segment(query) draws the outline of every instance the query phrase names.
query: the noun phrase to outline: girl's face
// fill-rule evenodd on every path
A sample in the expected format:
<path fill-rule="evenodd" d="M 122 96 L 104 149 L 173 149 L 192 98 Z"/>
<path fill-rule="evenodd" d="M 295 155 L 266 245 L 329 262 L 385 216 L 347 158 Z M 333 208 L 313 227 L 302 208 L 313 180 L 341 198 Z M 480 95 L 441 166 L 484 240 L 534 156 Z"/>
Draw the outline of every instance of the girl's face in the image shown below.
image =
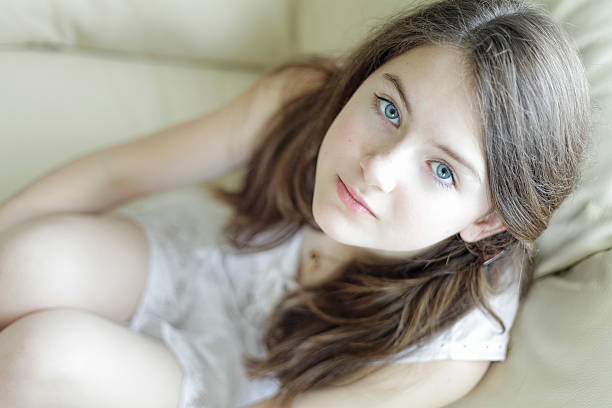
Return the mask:
<path fill-rule="evenodd" d="M 481 123 L 471 85 L 471 79 L 458 51 L 446 47 L 422 46 L 411 50 L 387 62 L 364 81 L 340 112 L 328 130 L 321 145 L 316 166 L 313 211 L 315 220 L 324 233 L 334 240 L 350 246 L 369 248 L 370 252 L 385 256 L 398 257 L 414 255 L 459 232 L 464 240 L 474 241 L 505 229 L 501 220 L 495 213 L 483 220 L 491 205 L 487 195 L 487 176 L 480 129 Z M 351 200 L 344 185 L 370 209 L 371 213 Z"/>

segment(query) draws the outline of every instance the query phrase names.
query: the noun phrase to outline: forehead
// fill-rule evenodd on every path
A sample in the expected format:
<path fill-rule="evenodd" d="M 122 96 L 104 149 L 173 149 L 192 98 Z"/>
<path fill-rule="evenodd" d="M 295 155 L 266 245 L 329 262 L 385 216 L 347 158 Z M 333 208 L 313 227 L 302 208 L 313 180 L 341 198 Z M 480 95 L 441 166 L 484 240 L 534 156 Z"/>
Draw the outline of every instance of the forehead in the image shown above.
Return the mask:
<path fill-rule="evenodd" d="M 473 121 L 472 125 L 479 125 L 480 119 L 477 108 L 472 76 L 468 67 L 464 53 L 460 50 L 448 47 L 427 45 L 414 48 L 388 61 L 376 70 L 370 77 L 381 79 L 384 72 L 392 71 L 412 94 L 419 97 L 419 106 L 434 104 L 440 107 L 444 107 L 449 109 L 466 108 L 460 110 L 467 114 L 465 119 Z"/>
<path fill-rule="evenodd" d="M 459 50 L 447 47 L 427 45 L 412 49 L 388 61 L 376 70 L 367 80 L 376 86 L 382 86 L 397 98 L 396 102 L 402 106 L 400 94 L 386 74 L 391 74 L 396 77 L 405 94 L 409 110 L 404 115 L 405 130 L 413 132 L 436 143 L 452 146 L 453 150 L 458 150 L 473 165 L 484 182 L 486 176 L 482 135 L 482 123 L 479 111 L 476 105 L 476 97 L 470 72 L 463 53 Z"/>

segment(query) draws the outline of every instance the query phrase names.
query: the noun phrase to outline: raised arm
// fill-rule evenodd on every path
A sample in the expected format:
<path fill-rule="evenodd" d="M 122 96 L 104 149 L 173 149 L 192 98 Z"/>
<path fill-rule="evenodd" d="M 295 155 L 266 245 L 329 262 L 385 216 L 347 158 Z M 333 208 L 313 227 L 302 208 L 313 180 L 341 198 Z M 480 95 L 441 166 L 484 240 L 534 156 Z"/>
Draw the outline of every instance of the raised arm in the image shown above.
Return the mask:
<path fill-rule="evenodd" d="M 266 121 L 273 115 L 286 100 L 313 82 L 318 72 L 291 69 L 277 74 L 262 77 L 244 92 L 215 110 L 189 121 L 176 125 L 144 138 L 120 145 L 103 152 L 105 165 L 120 188 L 122 195 L 119 199 L 124 200 L 168 189 L 202 183 L 219 177 L 244 165 L 250 158 L 255 148 L 260 142 L 257 137 Z M 304 86 L 294 86 L 295 82 Z"/>
<path fill-rule="evenodd" d="M 323 76 L 311 69 L 300 68 L 287 70 L 261 77 L 244 92 L 215 110 L 183 123 L 172 126 L 147 136 L 102 150 L 89 153 L 51 171 L 24 188 L 6 201 L 0 204 L 0 233 L 11 226 L 41 215 L 66 212 L 87 213 L 104 212 L 132 199 L 169 189 L 206 182 L 241 166 L 247 162 L 259 141 L 257 137 L 261 128 L 270 116 L 287 100 L 313 85 Z"/>

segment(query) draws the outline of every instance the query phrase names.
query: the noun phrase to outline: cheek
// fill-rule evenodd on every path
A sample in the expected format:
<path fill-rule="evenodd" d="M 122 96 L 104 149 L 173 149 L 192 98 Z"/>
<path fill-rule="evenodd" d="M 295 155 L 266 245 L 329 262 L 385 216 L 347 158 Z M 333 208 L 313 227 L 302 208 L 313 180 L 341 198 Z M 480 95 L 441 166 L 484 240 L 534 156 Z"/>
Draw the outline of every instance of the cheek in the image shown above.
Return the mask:
<path fill-rule="evenodd" d="M 353 146 L 362 142 L 368 133 L 367 124 L 362 116 L 354 112 L 350 108 L 341 112 L 341 113 L 332 124 L 326 137 L 330 149 L 345 149 L 350 146 Z"/>
<path fill-rule="evenodd" d="M 401 231 L 409 231 L 414 234 L 418 234 L 425 240 L 433 242 L 438 241 L 456 233 L 467 223 L 470 215 L 467 211 L 463 210 L 465 204 L 451 198 L 445 197 L 443 193 L 434 194 L 421 186 L 413 186 L 414 188 L 396 200 L 393 213 L 395 222 L 391 221 Z"/>

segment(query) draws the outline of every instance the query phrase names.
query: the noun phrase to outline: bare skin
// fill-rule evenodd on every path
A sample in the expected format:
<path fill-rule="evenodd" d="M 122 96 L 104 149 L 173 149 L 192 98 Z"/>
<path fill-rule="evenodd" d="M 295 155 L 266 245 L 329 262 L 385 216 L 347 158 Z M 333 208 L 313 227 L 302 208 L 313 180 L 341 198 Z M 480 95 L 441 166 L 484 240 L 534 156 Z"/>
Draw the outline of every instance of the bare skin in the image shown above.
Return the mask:
<path fill-rule="evenodd" d="M 13 216 L 20 220 L 27 216 L 28 200 L 50 191 L 62 191 L 62 185 L 72 187 L 85 179 L 89 185 L 99 173 L 88 174 L 103 161 L 114 177 L 105 182 L 82 212 L 98 207 L 100 196 L 114 205 L 171 188 L 202 183 L 246 163 L 257 146 L 259 130 L 276 111 L 296 94 L 314 86 L 323 78 L 318 70 L 291 69 L 270 77 L 263 77 L 249 89 L 219 108 L 187 122 L 158 131 L 149 137 L 114 146 L 83 160 L 76 161 L 41 181 L 32 194 L 13 201 L 12 209 L 23 205 L 24 211 L 4 212 L 0 225 L 0 374 L 0 407 L 98 406 L 169 407 L 177 405 L 182 375 L 171 352 L 155 339 L 132 332 L 121 325 L 131 319 L 141 298 L 147 279 L 149 252 L 146 236 L 137 224 L 116 215 L 95 216 L 74 213 L 46 216 L 13 222 Z M 125 372 L 137 377 L 152 373 L 166 373 L 169 377 L 145 383 L 129 392 L 117 387 L 131 382 L 115 375 L 129 365 L 134 370 Z M 66 350 L 77 348 L 82 360 L 93 362 L 86 370 L 63 364 L 72 353 L 56 354 L 54 342 Z M 76 334 L 84 328 L 83 337 L 92 332 L 107 340 L 99 345 L 94 337 L 79 343 L 66 343 L 75 338 L 55 330 L 62 322 Z M 98 356 L 125 362 L 112 367 L 93 363 Z M 140 349 L 140 360 L 121 350 Z M 249 112 L 242 122 L 236 120 L 235 111 Z M 79 394 L 73 392 L 84 385 L 92 392 Z M 152 396 L 151 400 L 137 399 L 137 393 Z M 74 208 L 76 204 L 67 199 L 66 208 Z M 96 383 L 107 385 L 96 390 Z M 108 381 L 100 382 L 106 374 Z M 112 190 L 108 185 L 121 187 Z"/>
<path fill-rule="evenodd" d="M 148 274 L 149 251 L 147 239 L 140 227 L 131 220 L 115 215 L 102 216 L 74 214 L 42 217 L 20 224 L 0 239 L 0 406 L 23 407 L 109 407 L 167 407 L 178 406 L 183 374 L 174 354 L 161 342 L 151 337 L 131 331 L 123 324 L 131 319 L 143 292 Z"/>

